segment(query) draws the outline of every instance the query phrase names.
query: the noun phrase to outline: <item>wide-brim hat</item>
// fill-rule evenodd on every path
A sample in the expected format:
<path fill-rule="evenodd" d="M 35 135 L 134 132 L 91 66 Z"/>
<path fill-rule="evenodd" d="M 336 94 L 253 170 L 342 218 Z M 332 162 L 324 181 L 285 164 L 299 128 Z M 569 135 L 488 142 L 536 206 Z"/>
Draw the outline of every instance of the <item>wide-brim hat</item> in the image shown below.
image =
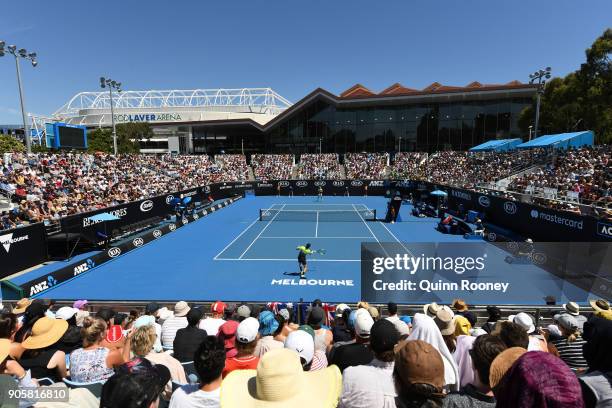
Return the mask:
<path fill-rule="evenodd" d="M 275 407 L 310 408 L 314 406 L 319 407 L 336 407 L 342 390 L 342 376 L 337 366 L 333 365 L 321 370 L 311 371 L 303 371 L 299 356 L 295 351 L 288 349 L 276 349 L 267 352 L 260 360 L 256 370 L 236 370 L 230 373 L 223 381 L 220 398 L 222 407 Z"/>
<path fill-rule="evenodd" d="M 566 312 L 574 316 L 578 316 L 579 314 L 579 305 L 574 302 L 568 302 L 570 303 L 562 304 L 563 310 L 564 308 Z"/>
<path fill-rule="evenodd" d="M 468 307 L 465 301 L 461 299 L 455 299 L 452 304 L 452 307 L 456 310 L 460 312 L 468 310 Z"/>
<path fill-rule="evenodd" d="M 24 340 L 21 344 L 24 349 L 41 349 L 52 345 L 58 342 L 62 337 L 68 328 L 68 322 L 61 319 L 52 319 L 48 317 L 42 317 L 35 322 L 34 326 L 33 324 L 31 335 Z"/>
<path fill-rule="evenodd" d="M 431 302 L 433 303 L 425 304 L 423 307 L 423 314 L 428 315 L 426 316 L 434 317 L 440 309 L 440 306 L 435 302 Z"/>
<path fill-rule="evenodd" d="M 30 299 L 26 298 L 21 298 L 16 304 L 12 311 L 13 314 L 20 314 L 24 313 L 27 308 L 32 302 Z"/>
<path fill-rule="evenodd" d="M 600 299 L 596 299 L 598 300 L 590 300 L 589 303 L 594 310 L 598 312 L 608 312 L 612 309 L 610 309 L 610 305 L 606 300 Z"/>
<path fill-rule="evenodd" d="M 182 317 L 186 316 L 190 309 L 189 305 L 184 301 L 180 301 L 175 304 L 174 309 L 174 316 L 178 317 Z"/>

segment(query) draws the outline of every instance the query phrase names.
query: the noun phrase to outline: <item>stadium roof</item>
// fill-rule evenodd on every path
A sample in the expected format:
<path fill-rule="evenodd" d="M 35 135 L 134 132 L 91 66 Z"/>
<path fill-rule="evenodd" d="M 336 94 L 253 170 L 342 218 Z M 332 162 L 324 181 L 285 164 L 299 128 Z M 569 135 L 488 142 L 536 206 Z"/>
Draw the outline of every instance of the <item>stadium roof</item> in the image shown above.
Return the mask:
<path fill-rule="evenodd" d="M 583 131 L 581 132 L 563 133 L 561 134 L 545 135 L 524 143 L 518 145 L 517 148 L 525 149 L 532 148 L 541 148 L 545 147 L 563 149 L 571 147 L 592 146 L 594 143 L 594 135 L 592 131 Z"/>
<path fill-rule="evenodd" d="M 113 96 L 113 104 L 115 109 L 170 108 L 212 108 L 227 107 L 236 108 L 255 113 L 278 114 L 293 104 L 270 88 L 243 88 L 241 89 L 210 89 L 176 90 L 125 91 Z M 52 116 L 67 117 L 79 115 L 80 111 L 94 109 L 106 110 L 110 109 L 110 100 L 109 93 L 105 91 L 99 92 L 82 92 L 77 94 L 55 112 Z"/>
<path fill-rule="evenodd" d="M 401 83 L 396 83 L 377 93 L 358 83 L 349 88 L 340 94 L 340 98 L 348 99 L 365 98 L 387 96 L 412 95 L 422 95 L 446 93 L 479 91 L 492 90 L 505 90 L 525 88 L 533 88 L 534 84 L 524 84 L 519 81 L 515 80 L 504 84 L 483 84 L 477 81 L 474 81 L 465 86 L 456 86 L 444 85 L 438 82 L 434 82 L 421 90 L 404 87 Z"/>
<path fill-rule="evenodd" d="M 469 149 L 469 151 L 475 152 L 484 151 L 505 151 L 515 149 L 517 145 L 521 144 L 523 142 L 519 137 L 514 139 L 491 140 L 476 146 Z"/>

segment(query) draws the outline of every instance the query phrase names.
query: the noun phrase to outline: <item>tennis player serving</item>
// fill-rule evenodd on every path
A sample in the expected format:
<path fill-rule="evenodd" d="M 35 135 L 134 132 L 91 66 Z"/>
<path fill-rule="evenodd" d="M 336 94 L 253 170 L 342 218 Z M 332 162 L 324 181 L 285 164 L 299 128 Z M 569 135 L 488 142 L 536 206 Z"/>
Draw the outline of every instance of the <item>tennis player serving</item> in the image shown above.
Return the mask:
<path fill-rule="evenodd" d="M 298 262 L 300 270 L 300 279 L 305 279 L 308 268 L 307 259 L 307 255 L 310 255 L 314 253 L 325 254 L 325 250 L 315 250 L 311 249 L 311 244 L 307 243 L 306 245 L 295 247 L 299 251 L 298 256 Z"/>

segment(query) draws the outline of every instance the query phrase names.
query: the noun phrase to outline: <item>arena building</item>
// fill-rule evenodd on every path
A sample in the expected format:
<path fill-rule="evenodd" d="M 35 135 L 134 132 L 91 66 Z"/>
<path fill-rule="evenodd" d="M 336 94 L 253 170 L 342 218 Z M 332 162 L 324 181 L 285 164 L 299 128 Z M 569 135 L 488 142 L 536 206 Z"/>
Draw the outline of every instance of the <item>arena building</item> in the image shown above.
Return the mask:
<path fill-rule="evenodd" d="M 397 83 L 376 94 L 359 83 L 336 96 L 320 87 L 293 104 L 269 88 L 153 91 L 126 91 L 114 97 L 115 123 L 149 122 L 152 126 L 156 137 L 140 141 L 142 153 L 176 152 L 181 153 L 287 153 L 330 152 L 343 154 L 348 152 L 464 150 L 491 139 L 524 137 L 518 127 L 518 118 L 521 111 L 532 103 L 538 86 L 513 81 L 502 85 L 489 85 L 473 82 L 465 86 L 448 86 L 435 82 L 421 90 L 407 88 Z M 108 92 L 81 92 L 52 115 L 54 120 L 95 128 L 111 126 L 110 100 Z"/>

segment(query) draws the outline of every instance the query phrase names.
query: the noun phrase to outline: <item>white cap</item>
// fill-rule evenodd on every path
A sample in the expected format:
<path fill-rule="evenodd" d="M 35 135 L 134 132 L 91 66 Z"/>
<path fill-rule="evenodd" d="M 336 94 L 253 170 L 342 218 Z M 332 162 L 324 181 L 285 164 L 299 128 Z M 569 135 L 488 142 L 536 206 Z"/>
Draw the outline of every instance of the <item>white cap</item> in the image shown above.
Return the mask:
<path fill-rule="evenodd" d="M 336 306 L 335 313 L 336 317 L 338 317 L 342 315 L 343 311 L 350 308 L 347 304 L 341 303 Z"/>
<path fill-rule="evenodd" d="M 305 360 L 306 364 L 310 363 L 312 361 L 314 354 L 314 340 L 312 336 L 305 331 L 301 330 L 297 330 L 290 333 L 287 337 L 285 341 L 284 347 L 296 351 L 299 355 L 299 356 Z"/>
<path fill-rule="evenodd" d="M 365 338 L 369 337 L 371 328 L 373 326 L 374 322 L 369 312 L 365 309 L 361 308 L 356 311 L 355 316 L 355 320 L 354 325 L 356 334 L 360 337 Z"/>
<path fill-rule="evenodd" d="M 259 324 L 258 320 L 252 317 L 248 317 L 241 322 L 238 326 L 236 332 L 236 340 L 243 344 L 250 343 L 256 339 L 258 334 L 259 328 Z"/>
<path fill-rule="evenodd" d="M 66 306 L 59 308 L 55 314 L 55 318 L 65 320 L 67 320 L 73 317 L 73 316 L 80 310 L 75 308 L 67 306 Z"/>

